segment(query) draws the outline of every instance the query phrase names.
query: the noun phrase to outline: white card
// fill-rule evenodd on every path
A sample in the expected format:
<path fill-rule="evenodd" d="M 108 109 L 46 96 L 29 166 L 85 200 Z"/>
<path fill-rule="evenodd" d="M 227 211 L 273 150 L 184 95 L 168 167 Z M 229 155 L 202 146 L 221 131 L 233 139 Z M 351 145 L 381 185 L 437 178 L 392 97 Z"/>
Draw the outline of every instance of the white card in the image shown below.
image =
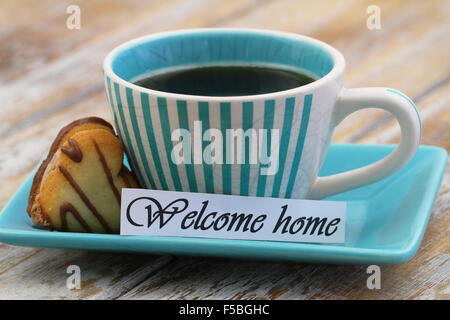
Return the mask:
<path fill-rule="evenodd" d="M 346 202 L 287 199 L 263 197 L 253 197 L 198 193 L 153 190 L 143 189 L 125 189 L 122 192 L 120 235 L 166 236 L 258 240 L 321 243 L 343 243 L 345 238 Z"/>

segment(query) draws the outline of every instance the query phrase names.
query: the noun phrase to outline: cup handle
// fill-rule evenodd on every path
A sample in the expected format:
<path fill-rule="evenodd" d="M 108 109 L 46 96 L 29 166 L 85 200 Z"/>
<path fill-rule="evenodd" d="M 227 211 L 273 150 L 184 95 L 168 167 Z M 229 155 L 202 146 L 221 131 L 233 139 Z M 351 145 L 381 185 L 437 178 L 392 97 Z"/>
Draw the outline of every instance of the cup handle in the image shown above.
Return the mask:
<path fill-rule="evenodd" d="M 378 108 L 383 109 L 391 113 L 398 120 L 401 130 L 401 142 L 394 151 L 384 158 L 372 164 L 363 167 L 329 176 L 323 177 L 317 177 L 310 194 L 310 199 L 319 199 L 365 185 L 382 179 L 392 174 L 404 166 L 412 157 L 416 151 L 419 145 L 421 136 L 421 123 L 419 114 L 413 102 L 407 96 L 396 90 L 388 88 L 368 88 L 342 89 L 338 98 L 335 110 L 333 126 L 335 127 L 346 117 L 350 114 L 358 110 L 366 108 Z"/>

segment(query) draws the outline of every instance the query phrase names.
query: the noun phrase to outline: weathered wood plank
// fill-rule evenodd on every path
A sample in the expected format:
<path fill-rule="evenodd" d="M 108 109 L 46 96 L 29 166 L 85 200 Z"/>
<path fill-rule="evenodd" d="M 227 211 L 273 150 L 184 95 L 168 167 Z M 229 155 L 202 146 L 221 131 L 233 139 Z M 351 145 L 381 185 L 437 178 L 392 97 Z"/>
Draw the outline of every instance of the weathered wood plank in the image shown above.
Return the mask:
<path fill-rule="evenodd" d="M 33 82 L 24 84 L 23 81 L 15 86 L 13 81 L 5 90 L 8 94 L 5 96 L 4 103 L 9 106 L 17 108 L 17 103 L 21 113 L 20 117 L 15 116 L 14 119 L 6 119 L 12 121 L 11 125 L 3 129 L 3 134 L 13 127 L 12 124 L 16 125 L 22 116 L 26 118 L 27 113 L 31 110 L 35 111 L 44 108 L 48 108 L 55 104 L 62 104 L 55 98 L 54 91 L 62 91 L 69 95 L 76 95 L 80 91 L 86 90 L 94 84 L 91 82 L 82 83 L 74 88 L 74 78 L 77 77 L 79 83 L 79 75 L 74 74 L 72 78 L 70 75 L 74 69 L 74 64 L 77 64 L 77 73 L 83 73 L 83 77 L 84 81 L 88 81 L 91 77 L 93 70 L 96 70 L 94 64 L 100 65 L 103 57 L 100 53 L 102 52 L 105 54 L 112 46 L 118 43 L 136 35 L 136 31 L 132 32 L 125 32 L 125 27 L 120 30 L 120 34 L 114 36 L 112 40 L 108 35 L 100 37 L 93 43 L 89 43 L 89 46 L 83 46 L 75 52 L 67 56 L 72 57 L 68 62 L 67 58 L 63 59 L 67 55 L 51 64 L 47 67 L 52 71 L 46 72 Z M 210 10 L 210 6 L 203 4 L 199 2 L 195 2 L 196 6 L 190 6 L 195 8 L 199 7 L 204 10 L 200 10 L 198 15 L 194 15 L 192 19 L 185 19 L 179 25 L 175 24 L 175 27 L 188 27 L 202 26 L 201 20 L 204 16 L 208 16 L 209 20 L 206 21 L 206 25 L 220 25 L 221 19 L 227 19 L 241 16 L 246 17 L 243 13 L 248 12 L 252 13 L 254 11 L 248 9 L 252 6 L 253 2 L 246 3 L 242 3 L 242 5 L 246 5 L 243 10 L 240 6 L 237 10 L 233 5 L 234 2 L 227 2 L 227 6 L 228 10 L 223 9 L 224 5 L 219 6 L 217 11 L 213 11 L 220 13 L 218 17 L 214 15 L 209 14 Z M 164 14 L 171 14 L 171 7 L 167 8 L 165 7 L 163 13 L 159 13 L 159 8 L 154 8 L 151 15 L 155 15 L 155 19 L 144 19 L 145 24 L 149 20 L 153 22 L 151 24 L 142 26 L 142 28 L 137 28 L 140 24 L 142 19 L 140 15 L 133 24 L 132 26 L 128 26 L 128 29 L 142 29 L 145 27 L 153 32 L 167 29 L 167 23 L 173 23 L 175 19 L 171 15 L 171 19 L 167 19 Z M 336 12 L 343 12 L 347 5 L 342 5 L 342 1 L 331 6 L 329 2 L 319 1 L 318 4 L 309 8 L 307 5 L 306 9 L 312 9 L 316 8 L 318 14 L 324 15 L 324 7 L 328 8 L 324 20 L 328 19 L 328 16 L 336 18 Z M 365 9 L 361 2 L 358 2 L 358 8 L 357 12 L 359 12 L 358 29 L 364 30 L 364 23 L 366 18 Z M 23 87 L 23 85 L 29 85 L 33 90 L 34 94 L 32 94 L 29 101 L 26 97 L 28 93 L 25 94 L 19 90 L 14 91 L 14 87 Z M 327 29 L 329 30 L 345 30 L 340 28 L 341 25 L 334 19 L 332 23 L 337 22 Z M 72 79 L 70 85 L 73 88 L 66 88 L 69 84 L 64 81 L 60 81 L 57 77 L 61 77 L 66 74 L 66 78 Z M 423 32 L 415 32 L 410 38 L 412 43 L 423 35 Z M 403 28 L 403 30 L 408 30 L 408 25 L 402 25 L 397 29 L 389 30 L 390 33 L 394 34 Z M 42 88 L 48 81 L 48 79 L 52 79 L 52 86 L 47 91 Z M 298 21 L 304 25 L 309 25 L 308 20 L 304 21 L 304 19 L 285 19 L 283 20 Z M 385 11 L 389 9 L 385 9 L 383 5 L 383 16 L 390 17 Z M 369 66 L 379 65 L 375 61 L 370 61 Z M 342 17 L 341 15 L 337 15 L 341 20 L 339 21 L 347 21 L 346 17 Z M 277 10 L 284 10 L 289 9 L 289 6 L 283 6 Z M 347 34 L 343 33 L 345 37 L 341 37 L 341 41 L 346 41 Z M 387 54 L 382 50 L 374 50 L 375 53 L 381 51 L 385 57 Z M 31 73 L 24 78 L 26 79 L 33 78 Z M 161 18 L 163 24 L 159 23 L 159 15 L 166 18 Z M 93 53 L 91 52 L 95 52 L 95 57 L 86 57 Z M 349 52 L 360 52 L 357 46 L 356 49 Z M 397 8 L 396 15 L 403 12 Z M 378 32 L 364 31 L 375 35 Z M 373 39 L 373 36 L 365 36 L 364 38 Z M 100 82 L 97 82 L 97 88 L 101 88 Z M 36 92 L 39 91 L 39 97 L 36 97 Z M 294 26 L 290 31 L 296 31 Z M 92 64 L 85 62 L 93 60 Z M 289 2 L 291 6 L 296 3 Z M 275 4 L 281 3 L 282 4 L 285 2 L 281 1 Z M 214 24 L 217 19 L 219 24 Z M 311 31 L 313 36 L 316 36 L 312 30 Z M 267 6 L 260 6 L 261 8 L 265 8 Z M 28 107 L 32 104 L 33 108 Z M 298 11 L 303 14 L 304 11 Z M 312 14 L 308 16 L 316 16 Z M 379 43 L 383 43 L 382 41 L 378 41 Z M 41 69 L 39 73 L 43 73 Z M 423 8 L 420 9 L 426 12 Z M 422 23 L 427 23 L 427 20 Z M 324 25 L 321 25 L 323 30 Z M 65 70 L 58 70 L 61 68 Z M 20 99 L 16 97 L 19 95 Z M 259 10 L 253 10 L 257 12 Z M 347 46 L 351 48 L 353 46 Z M 345 51 L 343 53 L 347 55 Z M 60 59 L 61 61 L 57 63 Z M 97 73 L 97 78 L 99 77 Z"/>
<path fill-rule="evenodd" d="M 449 94 L 450 90 L 450 80 L 444 85 L 434 90 L 434 91 L 423 97 L 419 103 L 420 116 L 422 121 L 422 138 L 421 143 L 425 144 L 441 146 L 447 150 L 450 150 L 450 100 Z M 360 137 L 356 136 L 358 142 L 363 143 L 398 143 L 400 140 L 400 129 L 395 119 L 391 116 L 382 121 L 376 122 L 377 126 Z"/>
<path fill-rule="evenodd" d="M 141 255 L 133 254 L 94 252 L 74 250 L 23 248 L 4 245 L 0 249 L 0 256 L 10 251 L 16 261 L 21 255 L 25 256 L 14 265 L 7 261 L 0 261 L 0 299 L 112 299 L 121 295 L 144 280 L 155 271 L 170 263 L 173 257 L 167 256 Z M 69 289 L 66 284 L 69 277 L 73 273 L 68 273 L 67 268 L 71 265 L 79 266 L 81 273 L 81 289 Z M 34 250 L 31 254 L 27 251 Z M 7 260 L 12 259 L 8 255 Z"/>
<path fill-rule="evenodd" d="M 69 55 L 75 50 L 87 45 L 100 35 L 111 31 L 143 15 L 150 16 L 152 10 L 161 6 L 161 2 L 156 0 L 144 1 L 140 0 L 122 1 L 92 1 L 82 0 L 74 2 L 66 0 L 56 2 L 52 0 L 36 1 L 25 0 L 21 1 L 3 1 L 1 6 L 0 37 L 2 44 L 2 49 L 0 53 L 0 82 L 5 83 L 22 77 L 31 71 L 40 69 L 63 55 Z M 66 12 L 67 7 L 74 4 L 78 5 L 81 10 L 81 30 L 71 30 L 66 27 L 66 19 L 70 16 Z"/>
<path fill-rule="evenodd" d="M 46 64 L 45 68 L 41 68 L 30 71 L 24 76 L 16 80 L 8 82 L 0 88 L 0 94 L 3 98 L 0 105 L 4 112 L 0 116 L 3 123 L 0 129 L 0 137 L 15 133 L 18 128 L 22 128 L 28 117 L 38 120 L 42 118 L 39 114 L 49 108 L 59 110 L 58 106 L 64 105 L 65 100 L 77 95 L 80 99 L 93 90 L 102 90 L 102 79 L 101 68 L 103 59 L 110 50 L 119 44 L 135 37 L 159 31 L 180 28 L 186 22 L 192 23 L 196 22 L 197 27 L 203 26 L 202 21 L 197 19 L 197 14 L 201 16 L 208 12 L 210 19 L 219 19 L 229 17 L 234 10 L 239 10 L 240 6 L 247 4 L 247 2 L 237 1 L 227 1 L 227 10 L 223 9 L 219 11 L 212 10 L 212 6 L 218 2 L 214 0 L 194 0 L 184 1 L 179 0 L 167 2 L 159 2 L 163 4 L 145 9 L 149 14 L 140 14 L 127 24 L 116 26 L 114 20 L 110 22 L 114 28 L 109 32 L 99 35 L 95 40 L 85 45 L 81 45 L 67 54 Z"/>
<path fill-rule="evenodd" d="M 25 247 L 21 248 L 4 244 L 0 244 L 0 250 L 1 254 L 0 263 L 0 276 L 10 270 L 14 268 L 21 263 L 29 259 L 43 250 L 30 247 Z"/>

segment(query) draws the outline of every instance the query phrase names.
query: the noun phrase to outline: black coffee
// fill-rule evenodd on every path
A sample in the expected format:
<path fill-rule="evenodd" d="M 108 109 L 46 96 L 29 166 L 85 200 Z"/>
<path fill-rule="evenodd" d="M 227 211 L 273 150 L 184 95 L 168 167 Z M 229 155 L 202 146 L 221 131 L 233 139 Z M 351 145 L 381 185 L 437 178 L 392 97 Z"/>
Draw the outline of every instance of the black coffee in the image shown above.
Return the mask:
<path fill-rule="evenodd" d="M 147 88 L 172 93 L 196 95 L 209 96 L 234 96 L 262 94 L 286 90 L 305 85 L 316 80 L 299 71 L 280 69 L 262 66 L 205 66 L 201 67 L 179 69 L 175 69 L 165 72 L 154 74 L 135 82 L 136 85 Z"/>

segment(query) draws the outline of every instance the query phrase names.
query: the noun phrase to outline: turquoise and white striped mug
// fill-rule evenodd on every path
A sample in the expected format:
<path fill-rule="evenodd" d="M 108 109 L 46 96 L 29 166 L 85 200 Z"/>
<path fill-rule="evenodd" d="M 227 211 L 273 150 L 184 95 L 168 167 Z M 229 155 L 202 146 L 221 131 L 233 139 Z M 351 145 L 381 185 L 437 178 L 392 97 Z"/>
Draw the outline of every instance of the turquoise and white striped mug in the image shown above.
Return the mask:
<path fill-rule="evenodd" d="M 346 63 L 341 53 L 326 43 L 301 35 L 272 31 L 248 29 L 196 29 L 166 32 L 146 36 L 124 43 L 109 53 L 104 62 L 104 77 L 107 94 L 112 109 L 116 129 L 128 154 L 129 160 L 143 187 L 155 189 L 257 196 L 318 199 L 376 181 L 394 173 L 408 162 L 418 148 L 421 132 L 419 115 L 412 101 L 399 91 L 386 88 L 345 89 L 342 84 Z M 136 86 L 132 82 L 140 76 L 152 72 L 160 72 L 167 68 L 208 65 L 207 64 L 275 65 L 285 68 L 296 68 L 315 76 L 318 80 L 300 87 L 279 92 L 247 96 L 215 97 L 168 93 Z M 401 143 L 389 156 L 368 166 L 326 177 L 318 177 L 318 173 L 327 152 L 335 126 L 349 114 L 361 108 L 383 108 L 396 117 L 401 127 L 402 135 Z M 179 134 L 181 129 L 192 134 L 188 150 L 182 148 L 182 162 L 177 161 L 175 150 L 186 137 Z M 259 161 L 251 161 L 250 149 Z M 215 159 L 206 156 L 213 148 Z M 239 145 L 237 132 L 244 133 Z M 241 151 L 240 156 L 230 155 L 230 149 L 237 154 Z M 264 151 L 266 161 L 261 161 Z M 222 146 L 221 151 L 212 147 Z M 254 138 L 260 132 L 263 137 Z M 269 163 L 266 158 L 272 156 Z"/>

